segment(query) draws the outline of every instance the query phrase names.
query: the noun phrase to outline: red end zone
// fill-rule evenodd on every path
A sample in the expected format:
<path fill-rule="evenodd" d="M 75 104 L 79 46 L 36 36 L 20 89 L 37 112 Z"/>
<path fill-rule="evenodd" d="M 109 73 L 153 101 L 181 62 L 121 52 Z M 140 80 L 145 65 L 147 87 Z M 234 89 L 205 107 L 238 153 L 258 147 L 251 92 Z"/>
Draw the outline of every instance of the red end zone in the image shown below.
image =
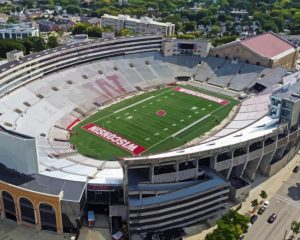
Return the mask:
<path fill-rule="evenodd" d="M 146 148 L 126 139 L 122 137 L 121 136 L 109 131 L 102 127 L 97 126 L 93 123 L 90 123 L 86 125 L 81 127 L 83 129 L 98 137 L 110 142 L 111 143 L 135 155 L 137 155 L 145 151 L 147 149 Z"/>
<path fill-rule="evenodd" d="M 202 93 L 187 89 L 179 87 L 174 88 L 175 91 L 181 92 L 191 95 L 208 100 L 215 102 L 222 105 L 227 105 L 230 101 L 216 97 L 208 95 Z"/>

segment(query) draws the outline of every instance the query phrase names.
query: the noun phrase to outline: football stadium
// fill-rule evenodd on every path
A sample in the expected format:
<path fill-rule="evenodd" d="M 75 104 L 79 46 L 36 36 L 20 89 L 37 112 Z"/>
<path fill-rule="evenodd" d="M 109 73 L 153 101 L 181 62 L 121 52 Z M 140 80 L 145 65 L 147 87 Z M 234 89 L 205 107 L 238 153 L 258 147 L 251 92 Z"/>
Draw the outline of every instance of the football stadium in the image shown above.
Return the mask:
<path fill-rule="evenodd" d="M 237 45 L 245 45 L 246 49 L 240 49 L 239 53 L 256 55 L 254 60 L 273 64 L 256 64 L 239 57 L 221 56 L 228 46 L 213 49 L 212 54 L 202 57 L 193 45 L 176 43 L 173 54 L 164 54 L 165 45 L 169 41 L 160 35 L 144 35 L 95 40 L 83 43 L 71 44 L 29 55 L 0 66 L 0 205 L 1 217 L 33 227 L 38 231 L 73 232 L 78 234 L 81 227 L 88 224 L 88 213 L 95 213 L 95 223 L 98 228 L 107 227 L 111 235 L 124 235 L 131 239 L 153 239 L 154 235 L 177 239 L 189 233 L 190 227 L 196 224 L 213 225 L 218 218 L 236 203 L 245 199 L 258 176 L 272 176 L 285 166 L 300 149 L 300 73 L 287 68 L 296 48 L 271 32 L 253 38 L 247 46 L 242 41 Z M 266 36 L 276 43 L 276 49 L 259 39 Z M 266 44 L 257 49 L 256 44 Z"/>

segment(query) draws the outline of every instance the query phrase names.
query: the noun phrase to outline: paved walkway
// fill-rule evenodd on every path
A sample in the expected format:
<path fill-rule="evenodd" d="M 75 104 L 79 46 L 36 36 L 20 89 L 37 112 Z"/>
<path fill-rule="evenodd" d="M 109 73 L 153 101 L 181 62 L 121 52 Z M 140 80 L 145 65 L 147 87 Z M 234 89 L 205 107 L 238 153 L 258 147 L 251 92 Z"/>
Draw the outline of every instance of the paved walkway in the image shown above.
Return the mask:
<path fill-rule="evenodd" d="M 34 228 L 21 225 L 18 225 L 14 222 L 13 222 L 6 219 L 4 220 L 0 220 L 0 240 L 60 240 L 71 239 L 71 236 L 75 235 L 73 234 L 68 234 L 58 235 L 57 233 L 48 231 L 43 231 L 37 232 Z"/>
<path fill-rule="evenodd" d="M 269 178 L 264 177 L 260 177 L 255 181 L 254 182 L 255 187 L 251 189 L 249 196 L 246 201 L 242 203 L 242 206 L 238 213 L 245 214 L 249 214 L 253 208 L 252 209 L 251 202 L 252 200 L 256 199 L 261 200 L 260 194 L 262 190 L 266 191 L 268 195 L 268 199 L 272 198 L 274 195 L 288 178 L 291 176 L 293 168 L 297 165 L 300 165 L 300 156 L 298 153 L 287 165 L 285 168 L 281 169 L 278 173 L 273 176 Z M 212 228 L 205 230 L 198 234 L 193 236 L 187 237 L 184 239 L 189 240 L 204 240 L 206 235 L 214 230 L 214 226 Z"/>

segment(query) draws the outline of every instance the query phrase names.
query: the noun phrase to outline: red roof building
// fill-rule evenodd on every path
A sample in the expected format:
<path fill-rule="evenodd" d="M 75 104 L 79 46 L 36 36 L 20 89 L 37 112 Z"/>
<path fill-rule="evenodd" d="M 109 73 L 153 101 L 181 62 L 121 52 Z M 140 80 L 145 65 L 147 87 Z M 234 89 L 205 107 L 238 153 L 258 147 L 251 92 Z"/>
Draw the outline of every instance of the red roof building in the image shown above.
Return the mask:
<path fill-rule="evenodd" d="M 211 48 L 210 55 L 220 57 L 231 59 L 237 59 L 244 62 L 273 68 L 277 66 L 281 66 L 287 68 L 294 68 L 296 63 L 297 57 L 297 51 L 295 47 L 290 43 L 286 40 L 282 38 L 278 35 L 272 32 L 268 32 L 263 34 L 254 36 L 241 40 L 237 40 L 233 42 L 222 45 L 212 49 Z"/>
<path fill-rule="evenodd" d="M 262 56 L 271 58 L 283 53 L 289 50 L 294 50 L 294 49 L 293 45 L 288 42 L 277 35 L 273 34 L 272 32 L 260 35 L 253 37 L 248 38 L 241 41 L 241 44 L 247 47 Z"/>

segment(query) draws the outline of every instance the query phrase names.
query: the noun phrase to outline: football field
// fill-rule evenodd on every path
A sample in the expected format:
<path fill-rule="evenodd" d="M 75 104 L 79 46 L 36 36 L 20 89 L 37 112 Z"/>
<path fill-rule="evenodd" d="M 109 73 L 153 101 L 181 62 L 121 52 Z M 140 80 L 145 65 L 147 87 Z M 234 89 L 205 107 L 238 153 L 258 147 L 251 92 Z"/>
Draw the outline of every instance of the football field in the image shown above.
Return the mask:
<path fill-rule="evenodd" d="M 75 144 L 76 148 L 80 153 L 94 158 L 111 160 L 117 157 L 148 154 L 168 150 L 172 148 L 177 147 L 202 134 L 217 125 L 220 121 L 226 117 L 232 108 L 238 102 L 234 100 L 217 96 L 180 86 L 172 86 L 146 93 L 137 96 L 113 105 L 102 110 L 78 124 L 72 131 L 71 143 Z"/>

